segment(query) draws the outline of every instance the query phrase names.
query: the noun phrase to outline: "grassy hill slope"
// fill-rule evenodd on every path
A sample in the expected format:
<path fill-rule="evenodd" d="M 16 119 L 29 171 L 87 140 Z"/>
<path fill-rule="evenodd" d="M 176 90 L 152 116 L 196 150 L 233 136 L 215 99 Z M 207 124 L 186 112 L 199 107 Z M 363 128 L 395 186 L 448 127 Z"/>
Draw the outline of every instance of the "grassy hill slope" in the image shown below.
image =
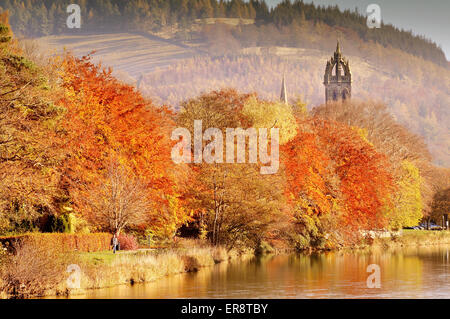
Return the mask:
<path fill-rule="evenodd" d="M 141 34 L 129 33 L 109 33 L 104 34 L 100 34 L 65 36 L 49 36 L 37 39 L 40 46 L 46 47 L 59 52 L 64 48 L 72 52 L 77 56 L 82 56 L 93 52 L 94 61 L 101 62 L 106 66 L 111 66 L 116 71 L 125 73 L 136 79 L 141 73 L 145 74 L 155 70 L 157 68 L 165 67 L 182 59 L 192 57 L 195 51 L 185 46 L 159 38 L 152 39 Z"/>

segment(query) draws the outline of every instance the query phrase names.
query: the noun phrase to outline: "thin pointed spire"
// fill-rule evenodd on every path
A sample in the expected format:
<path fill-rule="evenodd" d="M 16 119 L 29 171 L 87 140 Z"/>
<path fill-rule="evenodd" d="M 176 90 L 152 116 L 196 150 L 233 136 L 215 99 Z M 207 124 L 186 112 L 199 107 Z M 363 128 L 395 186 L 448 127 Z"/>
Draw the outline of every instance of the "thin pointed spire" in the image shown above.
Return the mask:
<path fill-rule="evenodd" d="M 287 94 L 285 80 L 285 76 L 283 73 L 282 85 L 281 90 L 280 101 L 286 103 L 284 104 L 288 104 Z"/>
<path fill-rule="evenodd" d="M 338 39 L 337 42 L 336 53 L 341 53 L 340 50 L 340 44 Z"/>

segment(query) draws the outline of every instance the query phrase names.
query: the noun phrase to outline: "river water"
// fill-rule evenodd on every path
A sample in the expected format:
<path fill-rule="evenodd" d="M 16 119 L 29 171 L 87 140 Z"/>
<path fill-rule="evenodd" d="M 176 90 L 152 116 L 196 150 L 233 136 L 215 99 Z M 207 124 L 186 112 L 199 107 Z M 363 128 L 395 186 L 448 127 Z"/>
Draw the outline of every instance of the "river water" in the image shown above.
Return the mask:
<path fill-rule="evenodd" d="M 74 296 L 74 298 L 237 298 L 450 298 L 450 246 L 435 246 L 403 249 L 320 253 L 309 255 L 300 254 L 268 256 L 242 261 L 236 261 L 205 268 L 196 273 L 182 274 L 164 278 L 150 283 L 93 290 L 82 296 Z M 367 273 L 367 267 L 371 264 L 379 265 L 381 288 L 368 288 L 367 279 L 373 271 Z"/>

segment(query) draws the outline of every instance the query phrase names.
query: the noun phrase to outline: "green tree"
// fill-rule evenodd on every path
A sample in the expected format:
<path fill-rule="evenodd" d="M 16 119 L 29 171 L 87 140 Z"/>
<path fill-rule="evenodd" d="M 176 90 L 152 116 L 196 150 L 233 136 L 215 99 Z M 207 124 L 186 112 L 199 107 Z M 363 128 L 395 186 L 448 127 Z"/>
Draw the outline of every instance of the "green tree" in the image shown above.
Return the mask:
<path fill-rule="evenodd" d="M 405 159 L 401 164 L 402 171 L 399 179 L 397 182 L 398 189 L 393 196 L 392 200 L 393 200 L 392 210 L 388 212 L 388 217 L 390 221 L 390 227 L 394 229 L 400 229 L 403 227 L 410 227 L 418 225 L 423 216 L 422 212 L 423 206 L 421 191 L 422 181 L 419 170 L 413 163 Z"/>

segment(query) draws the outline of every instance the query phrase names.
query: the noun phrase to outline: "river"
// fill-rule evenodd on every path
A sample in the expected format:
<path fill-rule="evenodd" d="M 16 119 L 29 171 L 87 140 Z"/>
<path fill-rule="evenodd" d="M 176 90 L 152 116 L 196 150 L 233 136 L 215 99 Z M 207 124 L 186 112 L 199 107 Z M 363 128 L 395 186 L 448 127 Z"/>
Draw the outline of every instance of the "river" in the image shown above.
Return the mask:
<path fill-rule="evenodd" d="M 299 254 L 266 256 L 243 261 L 236 261 L 205 268 L 195 273 L 182 274 L 168 277 L 153 282 L 131 286 L 124 285 L 111 288 L 88 291 L 86 295 L 75 296 L 71 298 L 239 298 L 450 298 L 450 246 L 435 246 L 433 247 L 419 247 L 388 250 L 353 251 L 320 253 L 309 255 Z M 373 272 L 367 272 L 367 267 L 372 264 L 379 265 L 381 288 L 367 288 L 367 278 Z"/>

